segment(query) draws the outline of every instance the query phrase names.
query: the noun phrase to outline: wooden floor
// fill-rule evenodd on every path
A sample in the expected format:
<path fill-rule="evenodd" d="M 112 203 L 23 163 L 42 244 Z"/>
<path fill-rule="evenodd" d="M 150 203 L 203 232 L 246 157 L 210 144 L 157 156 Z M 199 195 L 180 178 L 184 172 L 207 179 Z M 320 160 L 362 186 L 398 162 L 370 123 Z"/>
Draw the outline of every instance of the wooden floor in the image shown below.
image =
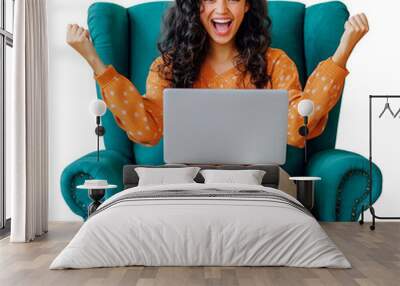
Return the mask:
<path fill-rule="evenodd" d="M 164 285 L 168 286 L 191 285 L 225 285 L 229 286 L 242 285 L 291 285 L 380 285 L 385 286 L 400 285 L 400 223 L 388 222 L 378 222 L 376 232 L 369 231 L 368 225 L 361 226 L 355 223 L 337 223 L 323 224 L 324 228 L 350 261 L 354 268 L 348 270 L 332 269 L 312 269 L 281 267 L 136 267 L 108 268 L 81 270 L 48 270 L 49 264 L 73 236 L 81 225 L 80 223 L 51 223 L 49 233 L 36 241 L 28 244 L 10 244 L 7 238 L 0 241 L 0 285 L 5 286 L 30 285 L 66 285 L 70 286 L 81 285 L 134 285 L 141 286 Z"/>

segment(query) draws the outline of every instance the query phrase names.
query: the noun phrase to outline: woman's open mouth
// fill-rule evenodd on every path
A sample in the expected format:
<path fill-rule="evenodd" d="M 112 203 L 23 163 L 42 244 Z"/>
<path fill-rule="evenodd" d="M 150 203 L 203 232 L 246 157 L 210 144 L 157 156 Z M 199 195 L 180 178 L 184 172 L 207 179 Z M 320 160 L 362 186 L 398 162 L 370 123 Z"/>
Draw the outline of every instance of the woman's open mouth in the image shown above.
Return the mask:
<path fill-rule="evenodd" d="M 230 31 L 232 26 L 232 22 L 234 22 L 230 19 L 212 19 L 211 21 L 214 28 L 215 33 L 222 36 L 224 35 L 227 35 Z"/>

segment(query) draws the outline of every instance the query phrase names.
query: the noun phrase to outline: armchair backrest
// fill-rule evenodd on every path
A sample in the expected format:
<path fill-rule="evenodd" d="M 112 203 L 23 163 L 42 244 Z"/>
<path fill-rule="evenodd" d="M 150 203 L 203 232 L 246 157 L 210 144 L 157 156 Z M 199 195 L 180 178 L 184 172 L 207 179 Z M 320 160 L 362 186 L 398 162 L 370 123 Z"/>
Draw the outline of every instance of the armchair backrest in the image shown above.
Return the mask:
<path fill-rule="evenodd" d="M 111 3 L 96 3 L 91 5 L 88 12 L 88 25 L 93 42 L 102 60 L 107 64 L 111 64 L 122 74 L 131 80 L 140 92 L 144 95 L 146 80 L 151 63 L 159 54 L 156 44 L 160 34 L 163 14 L 172 2 L 168 1 L 159 1 L 140 4 L 127 8 Z M 307 8 L 302 3 L 285 1 L 270 1 L 268 4 L 269 14 L 272 20 L 272 46 L 283 50 L 293 59 L 297 66 L 303 87 L 308 77 L 320 61 L 324 60 L 333 54 L 339 42 L 348 13 L 345 5 L 338 1 L 328 2 L 314 5 Z M 147 147 L 130 141 L 123 130 L 118 127 L 109 109 L 103 118 L 103 124 L 107 130 L 104 139 L 106 148 L 115 150 L 130 158 L 137 164 L 163 164 L 163 139 L 155 147 Z M 341 99 L 330 113 L 328 124 L 322 135 L 310 142 L 309 149 L 310 155 L 318 151 L 334 148 Z M 283 167 L 290 175 L 303 174 L 303 153 L 301 149 L 288 146 L 287 162 Z M 101 98 L 100 92 L 97 85 L 97 96 Z"/>

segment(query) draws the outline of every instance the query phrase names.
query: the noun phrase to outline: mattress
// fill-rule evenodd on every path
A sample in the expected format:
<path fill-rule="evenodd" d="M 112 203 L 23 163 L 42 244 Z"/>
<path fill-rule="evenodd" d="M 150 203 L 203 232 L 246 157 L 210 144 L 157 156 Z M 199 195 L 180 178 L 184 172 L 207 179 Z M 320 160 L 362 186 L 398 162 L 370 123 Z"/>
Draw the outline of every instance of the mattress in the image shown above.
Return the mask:
<path fill-rule="evenodd" d="M 277 266 L 351 268 L 350 263 L 327 235 L 313 216 L 297 200 L 275 188 L 255 185 L 231 184 L 209 184 L 191 183 L 181 184 L 146 186 L 139 186 L 127 189 L 106 200 L 98 209 L 82 226 L 75 236 L 50 265 L 50 269 L 110 267 L 141 265 L 148 266 Z"/>

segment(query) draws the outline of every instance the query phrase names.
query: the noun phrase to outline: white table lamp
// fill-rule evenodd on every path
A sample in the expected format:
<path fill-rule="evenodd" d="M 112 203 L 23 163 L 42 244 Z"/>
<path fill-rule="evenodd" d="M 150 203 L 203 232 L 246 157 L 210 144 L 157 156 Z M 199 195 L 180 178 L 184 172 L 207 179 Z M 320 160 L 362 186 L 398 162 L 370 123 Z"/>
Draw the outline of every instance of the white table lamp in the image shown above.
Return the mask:
<path fill-rule="evenodd" d="M 89 110 L 91 114 L 93 114 L 96 118 L 96 122 L 97 126 L 95 130 L 95 132 L 97 136 L 97 161 L 99 161 L 99 137 L 104 135 L 105 133 L 105 129 L 101 124 L 101 116 L 102 116 L 106 113 L 107 107 L 104 101 L 102 100 L 96 99 L 91 102 L 89 106 Z"/>

